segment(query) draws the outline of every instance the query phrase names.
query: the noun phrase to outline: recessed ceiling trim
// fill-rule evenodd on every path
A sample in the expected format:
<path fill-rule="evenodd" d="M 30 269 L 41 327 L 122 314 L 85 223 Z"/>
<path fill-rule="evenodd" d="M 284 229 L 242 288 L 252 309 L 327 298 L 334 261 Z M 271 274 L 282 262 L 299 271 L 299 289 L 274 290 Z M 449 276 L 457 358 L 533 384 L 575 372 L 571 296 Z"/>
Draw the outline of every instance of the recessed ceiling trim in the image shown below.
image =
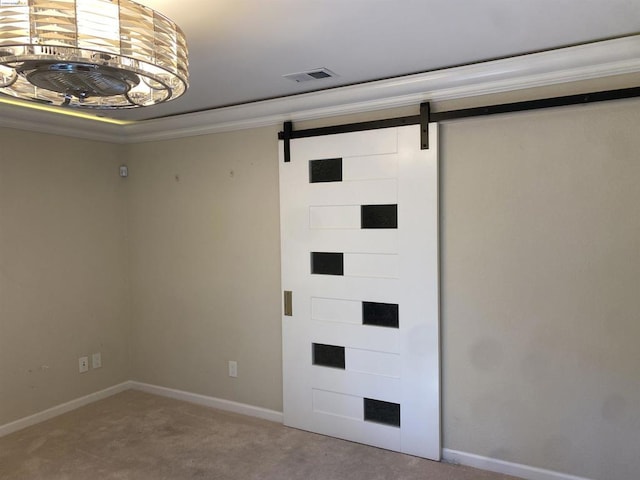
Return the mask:
<path fill-rule="evenodd" d="M 616 39 L 532 54 L 373 82 L 194 113 L 138 122 L 122 126 L 101 124 L 92 126 L 91 131 L 100 132 L 101 141 L 107 133 L 116 143 L 131 143 L 161 140 L 281 124 L 285 120 L 301 121 L 413 105 L 426 101 L 440 101 L 499 93 L 640 72 L 640 35 Z M 23 112 L 22 118 L 28 117 L 32 127 L 38 123 L 52 125 L 37 114 Z M 68 136 L 78 136 L 77 126 L 68 129 Z M 75 119 L 58 119 L 58 133 L 63 124 Z M 4 107 L 0 115 L 0 125 L 4 125 Z M 85 127 L 96 122 L 84 121 Z M 40 127 L 30 129 L 41 131 Z"/>
<path fill-rule="evenodd" d="M 125 143 L 121 137 L 127 134 L 122 130 L 124 125 L 98 122 L 93 119 L 74 116 L 66 116 L 46 110 L 41 111 L 8 103 L 0 103 L 0 127 L 37 132 L 41 133 L 114 143 Z"/>

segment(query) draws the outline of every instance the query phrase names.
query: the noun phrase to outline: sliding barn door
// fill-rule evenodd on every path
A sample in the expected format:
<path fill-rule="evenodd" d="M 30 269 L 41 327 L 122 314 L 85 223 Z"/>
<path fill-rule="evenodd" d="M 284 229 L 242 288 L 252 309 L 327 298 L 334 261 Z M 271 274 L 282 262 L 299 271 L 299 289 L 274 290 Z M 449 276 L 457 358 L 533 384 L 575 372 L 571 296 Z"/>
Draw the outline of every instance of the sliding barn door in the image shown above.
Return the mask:
<path fill-rule="evenodd" d="M 420 150 L 420 129 L 419 125 L 291 140 L 291 162 L 284 162 L 282 140 L 280 144 L 280 176 L 283 312 L 284 423 L 289 426 L 436 460 L 440 459 L 438 260 L 437 124 L 430 124 L 430 150 Z"/>

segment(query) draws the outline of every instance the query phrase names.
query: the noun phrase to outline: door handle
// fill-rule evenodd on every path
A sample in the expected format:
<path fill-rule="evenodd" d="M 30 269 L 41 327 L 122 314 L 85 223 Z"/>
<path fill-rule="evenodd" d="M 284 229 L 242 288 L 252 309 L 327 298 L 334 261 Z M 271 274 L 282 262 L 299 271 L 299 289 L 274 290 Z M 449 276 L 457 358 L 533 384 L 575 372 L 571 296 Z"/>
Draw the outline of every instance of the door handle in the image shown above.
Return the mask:
<path fill-rule="evenodd" d="M 284 315 L 287 316 L 292 316 L 292 291 L 284 291 Z"/>

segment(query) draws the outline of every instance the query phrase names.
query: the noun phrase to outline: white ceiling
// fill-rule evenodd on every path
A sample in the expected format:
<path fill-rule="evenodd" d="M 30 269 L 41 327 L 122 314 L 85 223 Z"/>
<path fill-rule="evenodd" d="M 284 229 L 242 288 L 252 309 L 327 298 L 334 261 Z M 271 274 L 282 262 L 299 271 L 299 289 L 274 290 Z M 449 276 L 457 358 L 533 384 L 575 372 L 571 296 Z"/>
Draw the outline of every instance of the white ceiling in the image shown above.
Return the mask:
<path fill-rule="evenodd" d="M 640 32 L 640 0 L 241 0 L 138 0 L 170 17 L 181 26 L 187 37 L 190 55 L 190 89 L 183 97 L 159 106 L 109 113 L 110 118 L 140 120 L 209 109 L 421 72 L 633 34 Z M 313 69 L 326 66 L 340 77 L 298 84 L 281 75 Z"/>
<path fill-rule="evenodd" d="M 630 86 L 637 86 L 640 73 L 640 0 L 167 0 L 136 0 L 170 17 L 184 29 L 190 49 L 190 88 L 182 98 L 152 107 L 115 111 L 83 111 L 98 121 L 88 121 L 80 110 L 57 107 L 22 106 L 0 98 L 0 126 L 119 143 L 156 140 L 277 124 L 287 120 L 297 121 L 461 98 L 598 79 L 605 88 L 615 88 L 615 76 L 625 76 Z M 323 67 L 333 70 L 340 76 L 301 84 L 281 76 Z"/>

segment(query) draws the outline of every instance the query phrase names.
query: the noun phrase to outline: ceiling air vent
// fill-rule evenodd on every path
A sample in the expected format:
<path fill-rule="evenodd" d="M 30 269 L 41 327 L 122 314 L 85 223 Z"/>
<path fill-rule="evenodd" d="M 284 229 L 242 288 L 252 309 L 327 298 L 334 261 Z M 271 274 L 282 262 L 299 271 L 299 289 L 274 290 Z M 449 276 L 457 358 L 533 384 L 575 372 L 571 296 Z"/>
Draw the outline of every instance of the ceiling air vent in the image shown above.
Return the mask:
<path fill-rule="evenodd" d="M 337 77 L 338 75 L 330 70 L 326 68 L 321 68 L 303 72 L 302 72 L 283 75 L 283 77 L 294 81 L 298 83 Z"/>

